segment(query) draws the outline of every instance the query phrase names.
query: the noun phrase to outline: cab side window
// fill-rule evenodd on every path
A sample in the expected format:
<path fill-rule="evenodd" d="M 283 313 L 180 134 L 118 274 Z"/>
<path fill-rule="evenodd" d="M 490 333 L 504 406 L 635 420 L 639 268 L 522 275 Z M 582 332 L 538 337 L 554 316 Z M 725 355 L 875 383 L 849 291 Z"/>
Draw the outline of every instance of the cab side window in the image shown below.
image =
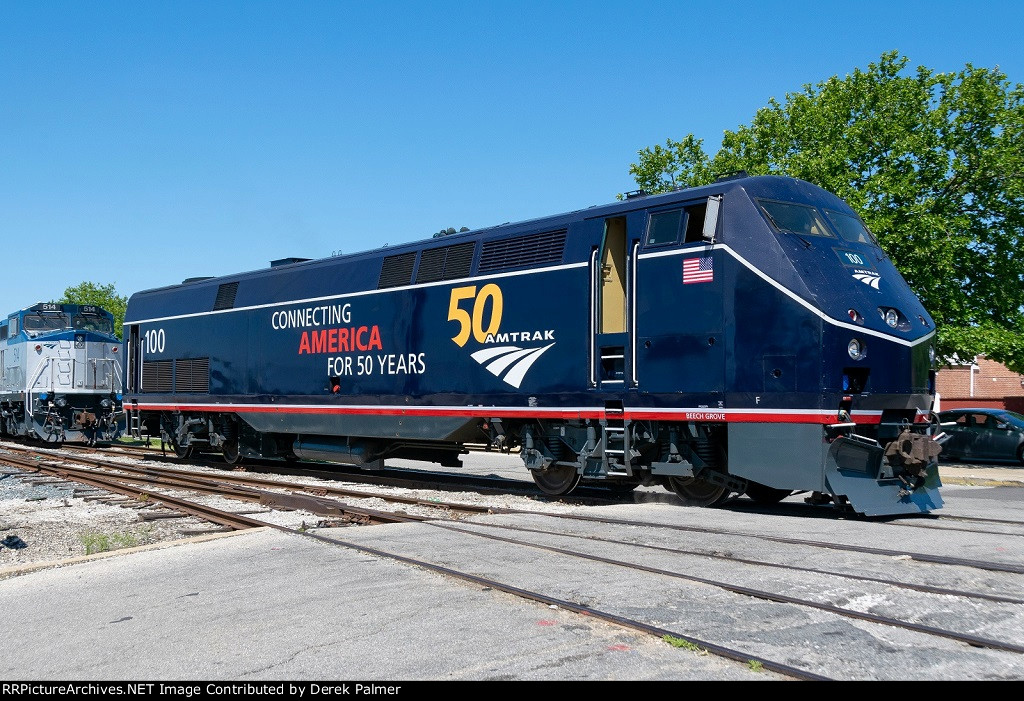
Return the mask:
<path fill-rule="evenodd" d="M 651 214 L 647 236 L 647 246 L 657 246 L 671 244 L 678 241 L 683 212 L 681 209 Z"/>
<path fill-rule="evenodd" d="M 678 243 L 681 237 L 683 243 L 703 242 L 703 230 L 707 209 L 707 201 L 702 202 L 679 209 L 655 213 L 651 214 L 648 229 L 646 242 L 647 246 L 660 246 Z"/>
<path fill-rule="evenodd" d="M 684 208 L 686 219 L 684 226 L 685 228 L 684 243 L 700 242 L 703 241 L 703 231 L 704 223 L 707 212 L 707 205 L 705 201 L 700 204 Z"/>

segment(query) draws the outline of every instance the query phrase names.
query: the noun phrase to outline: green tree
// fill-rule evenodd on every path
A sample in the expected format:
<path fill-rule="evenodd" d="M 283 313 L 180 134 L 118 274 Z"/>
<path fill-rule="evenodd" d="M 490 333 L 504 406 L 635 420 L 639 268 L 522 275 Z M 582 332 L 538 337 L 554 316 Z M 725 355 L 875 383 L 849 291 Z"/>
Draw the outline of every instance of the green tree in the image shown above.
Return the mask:
<path fill-rule="evenodd" d="M 75 286 L 66 288 L 61 299 L 57 301 L 61 303 L 96 305 L 111 313 L 114 318 L 114 332 L 120 339 L 122 335 L 122 327 L 128 300 L 127 296 L 118 295 L 113 284 L 101 285 L 90 282 L 82 282 Z"/>
<path fill-rule="evenodd" d="M 452 234 L 457 233 L 453 227 L 448 227 L 447 229 L 443 229 L 436 233 L 431 237 L 437 238 Z M 463 226 L 457 231 L 462 232 L 469 231 L 470 229 Z"/>
<path fill-rule="evenodd" d="M 842 197 L 858 212 L 935 319 L 938 332 L 937 350 L 941 357 L 970 357 L 982 352 L 1018 372 L 1024 372 L 1024 85 L 1010 83 L 999 69 L 976 68 L 969 63 L 959 72 L 935 73 L 923 67 L 908 71 L 908 59 L 895 51 L 882 54 L 880 60 L 843 78 L 835 77 L 787 95 L 781 103 L 774 99 L 756 113 L 751 123 L 725 132 L 719 152 L 710 157 L 694 136 L 641 150 L 630 171 L 639 186 L 650 193 L 709 183 L 718 174 L 742 169 L 751 174 L 784 174 L 810 181 Z"/>

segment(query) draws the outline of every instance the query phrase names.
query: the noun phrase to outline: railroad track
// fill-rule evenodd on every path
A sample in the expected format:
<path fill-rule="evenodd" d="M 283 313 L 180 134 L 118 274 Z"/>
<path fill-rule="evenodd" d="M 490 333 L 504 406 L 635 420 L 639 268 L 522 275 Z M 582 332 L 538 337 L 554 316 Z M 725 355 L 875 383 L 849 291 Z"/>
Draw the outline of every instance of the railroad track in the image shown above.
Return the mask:
<path fill-rule="evenodd" d="M 978 650 L 1014 658 L 1024 653 L 1024 643 L 1019 636 L 986 634 L 967 625 L 971 618 L 1020 620 L 1022 568 L 1011 563 L 935 555 L 931 553 L 791 537 L 726 528 L 603 517 L 592 513 L 551 513 L 536 509 L 511 509 L 452 504 L 331 485 L 302 485 L 232 472 L 200 476 L 192 469 L 116 464 L 104 459 L 76 456 L 72 459 L 90 466 L 85 472 L 104 471 L 115 484 L 149 485 L 150 499 L 163 498 L 154 487 L 198 490 L 212 489 L 232 498 L 272 505 L 265 493 L 271 490 L 302 492 L 287 508 L 307 508 L 320 499 L 323 510 L 334 508 L 333 497 L 384 499 L 399 509 L 411 506 L 438 507 L 432 517 L 393 512 L 386 522 L 418 523 L 445 531 L 448 537 L 483 539 L 517 550 L 531 549 L 552 557 L 589 564 L 572 567 L 587 582 L 583 567 L 616 568 L 629 580 L 684 583 L 686 587 L 715 589 L 718 597 L 739 597 L 733 605 L 743 610 L 754 600 L 787 613 L 769 615 L 786 619 L 796 611 L 814 611 L 830 620 L 851 620 L 862 626 L 897 629 L 926 640 L 941 639 L 963 646 L 961 652 Z M 558 595 L 559 581 L 543 588 L 481 573 L 477 563 L 437 562 L 401 548 L 368 543 L 351 530 L 298 529 L 274 525 L 278 530 L 401 562 L 654 635 L 675 639 L 714 654 L 797 679 L 849 678 L 848 674 L 824 675 L 819 667 L 794 665 L 788 658 L 759 654 L 755 639 L 747 646 L 679 624 L 662 624 L 609 607 L 585 603 L 593 594 Z M 895 562 L 902 563 L 903 576 L 917 573 L 910 563 L 951 572 L 985 572 L 993 591 L 932 584 L 885 572 Z M 848 590 L 850 601 L 866 588 L 891 600 L 906 602 L 904 616 L 862 610 L 827 599 L 845 598 L 833 592 Z M 753 586 L 744 579 L 771 580 L 778 578 L 814 578 L 829 595 L 797 595 L 773 586 Z M 730 547 L 756 549 L 758 543 L 771 542 L 793 552 L 790 563 L 728 552 Z M 845 568 L 809 566 L 811 551 L 844 553 L 859 563 Z M 954 606 L 974 610 L 959 617 L 960 627 L 927 622 L 930 610 Z M 678 538 L 712 540 L 715 548 L 664 543 Z M 618 558 L 591 552 L 597 543 L 624 551 Z M 65 464 L 52 466 L 53 474 L 70 477 L 74 469 Z M 501 517 L 502 522 L 467 520 L 484 512 Z M 728 565 L 731 576 L 712 576 L 711 571 Z M 684 559 L 690 566 L 654 564 Z M 39 466 L 40 459 L 27 458 L 26 468 Z M 598 535 L 593 529 L 613 530 L 611 535 Z M 977 575 L 955 575 L 967 582 Z M 888 528 L 885 522 L 862 526 Z M 876 576 L 865 572 L 873 568 L 880 570 Z"/>

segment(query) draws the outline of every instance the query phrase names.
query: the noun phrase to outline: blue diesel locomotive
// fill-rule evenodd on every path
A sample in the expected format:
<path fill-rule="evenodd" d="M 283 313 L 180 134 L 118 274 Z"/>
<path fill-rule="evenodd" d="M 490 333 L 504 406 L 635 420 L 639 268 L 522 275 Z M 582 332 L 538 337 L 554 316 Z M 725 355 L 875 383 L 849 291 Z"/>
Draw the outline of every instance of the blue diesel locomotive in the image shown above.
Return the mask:
<path fill-rule="evenodd" d="M 122 374 L 121 342 L 114 334 L 113 315 L 97 306 L 53 303 L 40 303 L 11 314 L 0 322 L 0 437 L 24 438 L 54 443 L 67 441 L 90 443 L 113 440 L 120 434 L 125 419 L 121 410 Z"/>
<path fill-rule="evenodd" d="M 769 504 L 798 491 L 851 512 L 872 515 L 926 512 L 941 507 L 934 435 L 933 321 L 854 211 L 838 197 L 809 183 L 785 177 L 739 175 L 702 187 L 649 196 L 637 192 L 613 204 L 352 255 L 275 261 L 268 269 L 139 292 L 130 297 L 126 318 L 126 406 L 134 425 L 162 435 L 182 457 L 196 448 L 221 452 L 229 464 L 250 456 L 319 460 L 374 468 L 388 458 L 408 458 L 458 466 L 466 444 L 482 443 L 518 450 L 541 491 L 567 495 L 582 481 L 619 490 L 660 483 L 689 505 L 713 506 L 738 493 Z"/>

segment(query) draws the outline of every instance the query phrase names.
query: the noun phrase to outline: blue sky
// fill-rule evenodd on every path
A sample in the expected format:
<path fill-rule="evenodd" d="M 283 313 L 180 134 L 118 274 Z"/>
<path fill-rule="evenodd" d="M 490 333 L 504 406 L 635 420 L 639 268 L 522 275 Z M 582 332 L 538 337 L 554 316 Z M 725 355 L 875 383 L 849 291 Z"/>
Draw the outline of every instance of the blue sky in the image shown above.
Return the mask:
<path fill-rule="evenodd" d="M 315 2 L 68 1 L 6 0 L 0 4 L 0 244 L 4 270 L 0 313 L 59 297 L 65 288 L 86 280 L 115 286 L 120 295 L 179 282 L 188 277 L 254 270 L 288 256 L 317 258 L 427 238 L 444 227 L 482 227 L 603 204 L 636 187 L 627 171 L 639 149 L 693 133 L 714 153 L 724 131 L 749 123 L 757 109 L 806 85 L 864 68 L 891 49 L 936 72 L 999 66 L 1013 83 L 1024 83 L 1024 3 L 1014 2 L 681 2 Z"/>

